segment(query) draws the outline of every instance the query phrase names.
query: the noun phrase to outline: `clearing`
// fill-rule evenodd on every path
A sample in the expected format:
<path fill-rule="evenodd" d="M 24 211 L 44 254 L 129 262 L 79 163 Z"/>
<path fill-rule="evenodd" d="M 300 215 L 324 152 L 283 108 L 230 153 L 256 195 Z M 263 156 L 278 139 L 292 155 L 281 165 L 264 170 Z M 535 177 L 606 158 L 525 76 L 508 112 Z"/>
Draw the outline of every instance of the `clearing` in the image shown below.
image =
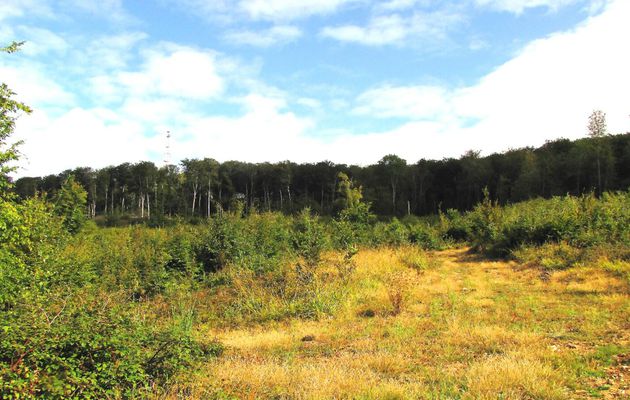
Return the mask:
<path fill-rule="evenodd" d="M 220 340 L 227 347 L 223 356 L 204 364 L 187 385 L 173 390 L 195 398 L 296 399 L 417 399 L 564 399 L 587 398 L 621 399 L 630 397 L 630 297 L 627 283 L 603 271 L 591 268 L 576 268 L 550 274 L 505 261 L 489 261 L 470 254 L 464 249 L 422 253 L 410 247 L 399 249 L 363 250 L 355 256 L 356 267 L 347 284 L 349 291 L 332 314 L 313 320 L 291 319 L 217 329 L 207 326 L 201 331 L 202 335 Z"/>

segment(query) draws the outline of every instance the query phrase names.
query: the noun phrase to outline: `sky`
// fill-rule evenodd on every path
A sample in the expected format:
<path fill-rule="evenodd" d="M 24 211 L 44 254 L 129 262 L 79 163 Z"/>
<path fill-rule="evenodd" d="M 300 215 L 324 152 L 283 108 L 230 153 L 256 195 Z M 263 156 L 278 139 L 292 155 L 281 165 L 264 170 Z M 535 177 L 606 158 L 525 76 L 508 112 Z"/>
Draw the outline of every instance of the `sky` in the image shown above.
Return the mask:
<path fill-rule="evenodd" d="M 15 176 L 41 176 L 81 166 L 97 168 L 148 159 L 159 165 L 187 158 L 211 157 L 218 160 L 319 162 L 324 160 L 366 166 L 393 152 L 413 164 L 420 159 L 458 157 L 472 149 L 484 155 L 525 146 L 537 146 L 557 137 L 573 139 L 587 136 L 588 115 L 596 108 L 606 112 L 609 133 L 630 132 L 630 23 L 630 1 L 626 0 L 87 0 L 1 0 L 0 5 L 0 45 L 16 40 L 25 40 L 21 53 L 0 55 L 0 81 L 7 83 L 35 112 L 19 118 L 13 139 L 25 142 L 20 146 L 23 156 Z"/>

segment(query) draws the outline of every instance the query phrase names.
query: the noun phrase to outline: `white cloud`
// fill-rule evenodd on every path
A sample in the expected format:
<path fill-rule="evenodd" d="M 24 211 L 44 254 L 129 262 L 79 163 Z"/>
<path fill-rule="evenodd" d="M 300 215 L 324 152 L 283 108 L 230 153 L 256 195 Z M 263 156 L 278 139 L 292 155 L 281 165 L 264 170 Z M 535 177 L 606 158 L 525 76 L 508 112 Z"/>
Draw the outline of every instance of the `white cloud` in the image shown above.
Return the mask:
<path fill-rule="evenodd" d="M 102 18 L 118 23 L 129 23 L 137 21 L 125 9 L 122 0 L 61 0 L 56 3 L 61 6 L 65 12 L 69 12 L 73 13 L 77 12 L 90 14 Z"/>
<path fill-rule="evenodd" d="M 230 42 L 237 44 L 259 47 L 269 47 L 273 45 L 282 44 L 294 41 L 302 35 L 302 31 L 297 27 L 289 25 L 278 25 L 266 30 L 254 31 L 247 30 L 237 31 L 233 31 L 226 34 L 225 38 Z"/>
<path fill-rule="evenodd" d="M 235 117 L 211 116 L 212 111 L 202 110 L 201 105 L 223 93 L 228 79 L 241 79 L 248 73 L 228 59 L 223 66 L 214 52 L 167 44 L 163 44 L 140 50 L 142 62 L 138 68 L 115 68 L 107 74 L 90 75 L 92 68 L 84 68 L 79 71 L 89 83 L 87 91 L 96 105 L 79 107 L 73 96 L 64 91 L 63 87 L 48 78 L 46 70 L 8 66 L 0 67 L 0 74 L 12 88 L 24 93 L 21 97 L 36 109 L 35 113 L 18 119 L 15 139 L 25 141 L 21 149 L 26 156 L 17 175 L 43 175 L 82 165 L 99 168 L 107 165 L 150 159 L 165 150 L 160 133 L 170 129 L 174 136 L 173 151 L 175 159 L 212 155 L 220 159 L 250 157 L 254 160 L 273 160 L 291 158 L 295 149 L 304 146 L 304 133 L 314 125 L 309 118 L 300 117 L 289 111 L 285 93 L 250 77 L 240 84 L 251 91 L 244 96 L 231 95 L 227 102 L 237 108 Z M 233 68 L 232 75 L 222 75 Z M 284 142 L 288 147 L 277 145 Z"/>
<path fill-rule="evenodd" d="M 180 100 L 167 98 L 153 99 L 144 99 L 133 97 L 126 100 L 122 105 L 120 109 L 121 113 L 127 118 L 151 125 L 167 125 L 173 121 L 186 114 L 185 103 Z"/>
<path fill-rule="evenodd" d="M 180 7 L 188 10 L 195 15 L 226 22 L 234 22 L 239 21 L 244 17 L 253 20 L 278 21 L 286 21 L 300 19 L 314 15 L 331 14 L 350 4 L 364 2 L 365 0 L 252 0 L 169 0 Z"/>
<path fill-rule="evenodd" d="M 47 77 L 43 71 L 35 65 L 2 66 L 0 63 L 0 75 L 2 78 L 2 82 L 7 84 L 17 95 L 17 99 L 33 106 L 37 105 L 58 107 L 63 106 L 68 106 L 74 104 L 74 96 L 51 78 Z"/>
<path fill-rule="evenodd" d="M 251 94 L 242 99 L 247 112 L 235 118 L 219 117 L 207 117 L 191 118 L 178 134 L 182 138 L 173 147 L 173 154 L 178 158 L 212 156 L 223 161 L 233 159 L 257 162 L 304 158 L 306 150 L 319 147 L 318 143 L 311 139 L 306 138 L 305 134 L 314 124 L 309 118 L 301 118 L 291 112 L 282 110 L 286 105 L 283 99 L 256 94 Z M 315 154 L 322 154 L 315 150 Z"/>
<path fill-rule="evenodd" d="M 416 12 L 410 16 L 403 16 L 396 14 L 373 16 L 366 26 L 351 25 L 333 26 L 324 27 L 320 33 L 322 36 L 345 42 L 351 42 L 371 46 L 389 45 L 393 44 L 397 45 L 406 44 L 408 40 L 413 38 L 417 41 L 433 41 L 445 39 L 449 31 L 463 21 L 463 15 L 444 10 L 427 13 Z"/>
<path fill-rule="evenodd" d="M 518 14 L 522 13 L 527 9 L 541 7 L 546 8 L 550 10 L 555 11 L 563 7 L 583 1 L 584 0 L 475 0 L 476 6 L 487 7 L 496 10 L 510 12 Z"/>
<path fill-rule="evenodd" d="M 313 126 L 312 121 L 284 110 L 286 106 L 284 99 L 257 94 L 250 94 L 241 99 L 243 113 L 235 117 L 215 116 L 203 116 L 188 112 L 169 101 L 145 102 L 130 101 L 119 111 L 103 109 L 73 109 L 55 119 L 42 112 L 37 112 L 27 118 L 18 120 L 19 138 L 25 140 L 22 150 L 29 158 L 23 162 L 19 175 L 43 175 L 85 165 L 99 168 L 104 166 L 150 159 L 152 155 L 164 153 L 165 143 L 160 135 L 168 129 L 172 132 L 171 149 L 173 161 L 190 158 L 214 157 L 222 161 L 233 159 L 244 159 L 252 161 L 277 161 L 302 157 L 304 147 L 318 148 L 319 144 L 305 137 L 305 132 Z M 163 112 L 168 116 L 164 118 L 159 111 Z M 147 138 L 147 133 L 154 134 Z"/>
<path fill-rule="evenodd" d="M 69 49 L 69 44 L 65 39 L 49 30 L 30 26 L 19 26 L 15 35 L 19 35 L 20 39 L 26 42 L 22 48 L 24 54 L 33 56 L 51 52 L 63 53 Z"/>
<path fill-rule="evenodd" d="M 439 118 L 451 112 L 450 98 L 451 94 L 444 88 L 437 86 L 421 86 L 395 87 L 387 85 L 369 90 L 361 94 L 357 99 L 358 104 L 353 111 L 358 114 L 378 117 L 383 118 L 396 117 L 414 120 L 423 119 L 432 119 Z"/>
<path fill-rule="evenodd" d="M 213 53 L 182 47 L 166 50 L 168 51 L 153 50 L 146 52 L 146 60 L 141 70 L 130 72 L 122 72 L 117 75 L 118 83 L 126 89 L 131 95 L 140 96 L 158 95 L 201 100 L 211 99 L 222 93 L 224 86 L 224 80 L 218 75 L 215 57 Z"/>
<path fill-rule="evenodd" d="M 630 55 L 622 50 L 625 46 L 623 38 L 630 36 L 630 29 L 624 16 L 630 15 L 630 2 L 617 0 L 604 14 L 591 18 L 575 30 L 532 42 L 516 57 L 482 79 L 477 85 L 462 90 L 454 104 L 460 114 L 481 118 L 480 128 L 499 135 L 499 131 L 510 132 L 510 141 L 515 144 L 540 143 L 546 138 L 563 136 L 575 138 L 583 135 L 587 116 L 593 108 L 600 108 L 609 113 L 609 126 L 614 133 L 628 128 L 627 96 L 630 91 L 630 79 L 627 72 L 630 68 Z"/>
<path fill-rule="evenodd" d="M 593 108 L 601 108 L 607 113 L 610 132 L 630 131 L 628 103 L 630 59 L 625 40 L 630 34 L 626 18 L 630 13 L 630 2 L 619 0 L 575 29 L 532 42 L 512 59 L 470 86 L 455 88 L 435 86 L 380 86 L 364 91 L 349 108 L 340 98 L 337 110 L 326 101 L 324 107 L 335 111 L 342 120 L 347 109 L 352 109 L 368 122 L 368 117 L 401 118 L 408 120 L 390 131 L 335 131 L 335 137 L 318 138 L 316 121 L 291 111 L 291 96 L 266 85 L 254 76 L 246 76 L 247 95 L 236 94 L 227 88 L 241 72 L 237 63 L 225 69 L 220 55 L 204 50 L 166 45 L 146 48 L 138 53 L 143 62 L 136 69 L 126 66 L 112 67 L 111 73 L 80 76 L 91 78 L 92 88 L 112 100 L 92 106 L 77 107 L 74 99 L 42 69 L 17 69 L 8 65 L 0 68 L 0 75 L 35 107 L 37 112 L 19 120 L 17 137 L 27 140 L 22 150 L 29 157 L 28 170 L 21 173 L 31 175 L 51 173 L 84 164 L 96 167 L 128 161 L 147 159 L 164 151 L 164 143 L 157 133 L 170 128 L 173 132 L 173 159 L 210 156 L 221 160 L 276 161 L 289 159 L 301 162 L 327 159 L 347 163 L 372 163 L 388 153 L 395 153 L 412 162 L 422 157 L 458 156 L 468 149 L 483 149 L 486 153 L 524 145 L 537 145 L 556 137 L 576 138 L 586 135 L 587 118 Z M 241 108 L 229 116 L 217 116 L 212 109 L 200 109 L 209 100 L 219 102 L 222 94 L 230 95 L 229 106 Z M 66 102 L 65 111 L 60 113 L 55 104 L 60 99 Z M 295 102 L 308 106 L 309 100 L 298 97 Z"/>
<path fill-rule="evenodd" d="M 630 37 L 630 28 L 624 16 L 630 15 L 630 2 L 620 0 L 609 6 L 603 14 L 591 18 L 574 30 L 556 34 L 530 43 L 514 58 L 480 80 L 478 84 L 453 90 L 419 86 L 405 87 L 386 86 L 365 92 L 357 100 L 356 112 L 384 117 L 406 117 L 411 120 L 427 117 L 432 121 L 409 122 L 391 131 L 358 136 L 353 148 L 369 161 L 375 161 L 374 155 L 393 152 L 412 160 L 422 157 L 458 156 L 468 149 L 482 149 L 487 153 L 514 147 L 543 144 L 545 140 L 559 137 L 576 138 L 585 136 L 588 116 L 593 109 L 601 109 L 607 112 L 609 132 L 614 133 L 630 131 L 630 122 L 627 98 L 630 91 L 630 53 L 623 51 L 626 37 Z M 354 137 L 350 135 L 341 142 L 352 141 Z"/>
<path fill-rule="evenodd" d="M 239 3 L 240 8 L 246 12 L 252 19 L 281 20 L 295 19 L 317 14 L 325 14 L 334 12 L 342 6 L 353 2 L 357 0 L 302 0 L 298 1 L 292 0 L 241 0 Z"/>
<path fill-rule="evenodd" d="M 143 134 L 143 127 L 136 122 L 116 119 L 116 114 L 108 110 L 73 108 L 57 118 L 37 110 L 31 115 L 18 120 L 18 138 L 25 141 L 19 150 L 26 156 L 20 164 L 21 170 L 17 173 L 33 176 L 40 176 L 80 166 L 102 167 L 113 164 L 136 161 L 148 158 L 150 140 L 146 139 Z"/>
<path fill-rule="evenodd" d="M 314 109 L 318 109 L 322 107 L 322 105 L 320 101 L 316 99 L 312 98 L 301 97 L 296 100 L 296 103 L 309 108 Z"/>
<path fill-rule="evenodd" d="M 18 17 L 23 17 L 27 15 L 31 16 L 51 18 L 54 15 L 47 1 L 35 0 L 3 0 L 0 4 L 0 21 Z"/>
<path fill-rule="evenodd" d="M 384 1 L 376 2 L 375 6 L 375 10 L 380 12 L 387 11 L 395 11 L 407 9 L 411 8 L 419 4 L 425 6 L 431 1 L 428 0 L 390 0 Z"/>
<path fill-rule="evenodd" d="M 119 69 L 126 67 L 137 46 L 148 38 L 147 34 L 143 32 L 125 32 L 117 34 L 98 37 L 90 41 L 85 45 L 80 45 L 80 54 L 77 54 L 76 58 L 82 60 L 82 64 L 86 65 L 90 69 L 89 73 L 96 71 Z"/>

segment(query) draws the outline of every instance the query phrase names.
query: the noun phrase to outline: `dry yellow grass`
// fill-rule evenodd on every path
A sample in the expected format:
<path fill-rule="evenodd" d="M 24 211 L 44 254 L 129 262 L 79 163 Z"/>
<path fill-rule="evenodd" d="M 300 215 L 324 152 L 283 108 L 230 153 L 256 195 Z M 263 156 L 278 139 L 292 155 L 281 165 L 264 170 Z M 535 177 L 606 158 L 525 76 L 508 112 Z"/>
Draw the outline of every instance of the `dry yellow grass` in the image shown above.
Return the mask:
<path fill-rule="evenodd" d="M 416 248 L 363 250 L 356 255 L 357 268 L 345 286 L 337 308 L 312 321 L 294 317 L 219 329 L 207 324 L 199 334 L 217 338 L 227 347 L 224 355 L 203 365 L 189 383 L 173 390 L 172 397 L 239 399 L 567 399 L 601 396 L 609 398 L 629 398 L 628 377 L 619 364 L 619 354 L 630 352 L 630 304 L 627 282 L 600 269 L 578 269 L 555 273 L 547 280 L 540 279 L 539 271 L 520 267 L 512 263 L 481 260 L 467 254 L 465 249 L 430 253 L 428 267 L 419 272 L 408 265 Z M 325 273 L 320 290 L 325 296 L 328 285 L 337 291 L 333 269 L 323 266 Z M 261 298 L 264 287 L 250 287 L 250 292 Z M 207 304 L 234 301 L 229 295 Z M 400 293 L 403 300 L 396 306 L 394 293 Z M 255 285 L 254 281 L 247 279 L 247 285 Z"/>

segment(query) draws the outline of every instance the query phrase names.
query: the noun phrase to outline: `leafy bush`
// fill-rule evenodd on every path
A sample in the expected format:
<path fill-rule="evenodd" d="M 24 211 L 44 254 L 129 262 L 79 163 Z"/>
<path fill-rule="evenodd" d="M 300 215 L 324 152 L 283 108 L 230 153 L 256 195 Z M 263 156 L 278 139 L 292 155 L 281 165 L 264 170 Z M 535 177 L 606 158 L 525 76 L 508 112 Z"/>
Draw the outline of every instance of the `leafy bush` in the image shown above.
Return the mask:
<path fill-rule="evenodd" d="M 414 251 L 409 251 L 405 252 L 400 261 L 406 266 L 410 268 L 420 274 L 429 269 L 433 268 L 437 266 L 436 261 L 428 257 L 424 251 L 418 249 L 414 249 Z"/>
<path fill-rule="evenodd" d="M 107 294 L 90 290 L 72 291 L 60 291 L 37 296 L 28 293 L 12 313 L 6 314 L 1 327 L 3 333 L 0 343 L 0 398 L 123 398 L 140 397 L 153 390 L 152 384 L 163 385 L 198 358 L 220 354 L 220 346 L 203 346 L 191 338 L 190 332 L 175 326 L 163 326 L 142 318 L 131 304 L 118 301 L 127 297 L 114 293 Z"/>
<path fill-rule="evenodd" d="M 310 209 L 306 208 L 296 218 L 293 225 L 292 238 L 293 248 L 298 257 L 304 261 L 307 268 L 312 269 L 316 267 L 320 261 L 322 252 L 328 245 L 324 232 L 324 228 L 316 216 L 311 215 Z"/>
<path fill-rule="evenodd" d="M 87 193 L 80 184 L 75 181 L 74 176 L 70 175 L 64 182 L 62 186 L 56 195 L 54 201 L 54 209 L 55 213 L 63 218 L 63 225 L 69 233 L 76 234 L 83 226 L 87 219 L 86 215 Z"/>
<path fill-rule="evenodd" d="M 241 266 L 251 269 L 256 272 L 270 271 L 276 269 L 288 259 L 291 255 L 292 228 L 290 219 L 279 213 L 265 213 L 263 214 L 252 214 L 247 220 L 248 251 L 241 261 Z"/>
<path fill-rule="evenodd" d="M 440 214 L 440 218 L 444 235 L 448 238 L 455 241 L 468 241 L 471 236 L 471 228 L 469 224 L 469 219 L 465 218 L 458 210 L 448 209 L 445 214 Z"/>
<path fill-rule="evenodd" d="M 252 213 L 247 219 L 234 215 L 228 215 L 218 218 L 212 219 L 204 229 L 195 247 L 195 258 L 203 267 L 204 273 L 215 272 L 231 264 L 258 272 L 267 271 L 273 269 L 287 257 L 291 249 L 290 219 L 278 213 Z"/>
<path fill-rule="evenodd" d="M 54 216 L 49 205 L 39 199 L 32 199 L 22 204 L 0 201 L 2 219 L 0 266 L 0 398 L 72 398 L 141 397 L 154 383 L 160 386 L 197 358 L 218 351 L 219 347 L 203 346 L 192 339 L 191 332 L 169 322 L 168 318 L 158 323 L 142 315 L 139 303 L 129 301 L 134 293 L 152 295 L 162 290 L 165 284 L 164 272 L 167 258 L 165 232 L 135 228 L 100 230 L 68 238 L 61 219 Z"/>
<path fill-rule="evenodd" d="M 61 224 L 61 220 L 52 215 L 51 206 L 39 198 L 32 198 L 21 204 L 17 204 L 0 198 L 0 310 L 5 309 L 10 310 L 21 292 L 32 286 L 41 287 L 46 287 L 53 282 L 64 278 L 69 271 L 52 271 L 47 268 L 48 260 L 54 259 L 59 252 L 60 247 L 67 242 L 67 233 Z"/>
<path fill-rule="evenodd" d="M 540 246 L 524 246 L 513 251 L 512 254 L 516 260 L 525 265 L 542 268 L 546 270 L 560 270 L 569 268 L 577 265 L 584 260 L 584 254 L 581 250 L 571 246 L 564 241 L 559 243 L 547 243 Z"/>
<path fill-rule="evenodd" d="M 604 261 L 601 265 L 603 269 L 622 279 L 630 286 L 630 262 L 618 260 L 612 261 Z"/>
<path fill-rule="evenodd" d="M 440 250 L 446 247 L 447 243 L 442 237 L 438 227 L 422 223 L 420 223 L 413 226 L 409 227 L 409 241 L 423 249 L 432 250 Z"/>
<path fill-rule="evenodd" d="M 606 193 L 599 199 L 590 194 L 578 198 L 570 196 L 531 200 L 502 208 L 486 199 L 465 217 L 471 229 L 471 241 L 474 247 L 489 254 L 504 256 L 509 255 L 510 251 L 524 245 L 539 245 L 564 241 L 573 246 L 580 248 L 590 247 L 608 243 L 630 243 L 630 192 L 621 192 L 617 193 Z"/>
<path fill-rule="evenodd" d="M 406 226 L 396 218 L 394 218 L 388 223 L 378 222 L 373 226 L 372 240 L 371 244 L 374 246 L 386 245 L 387 246 L 399 246 L 409 242 L 409 232 Z"/>
<path fill-rule="evenodd" d="M 202 265 L 204 272 L 214 272 L 222 269 L 230 262 L 234 262 L 242 257 L 242 253 L 248 244 L 243 234 L 243 221 L 239 218 L 228 215 L 211 220 L 206 230 L 201 235 L 201 240 L 198 244 L 195 257 Z"/>

